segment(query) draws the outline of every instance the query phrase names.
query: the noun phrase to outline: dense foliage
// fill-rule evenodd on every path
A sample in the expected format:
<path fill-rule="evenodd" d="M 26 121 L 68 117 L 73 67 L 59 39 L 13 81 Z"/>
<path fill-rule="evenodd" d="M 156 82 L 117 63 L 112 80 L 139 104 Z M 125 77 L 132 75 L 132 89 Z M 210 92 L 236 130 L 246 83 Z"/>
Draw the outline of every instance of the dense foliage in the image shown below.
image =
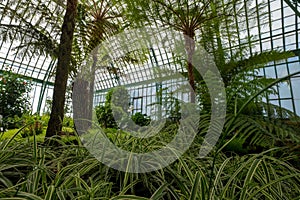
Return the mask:
<path fill-rule="evenodd" d="M 21 76 L 14 73 L 10 71 L 3 71 L 0 75 L 0 114 L 1 114 L 3 118 L 3 122 L 7 125 L 8 122 L 11 121 L 9 118 L 15 118 L 15 116 L 20 117 L 25 113 L 30 112 L 30 110 L 29 93 L 31 89 L 31 85 L 29 81 L 25 79 Z M 9 124 L 11 128 L 14 124 Z"/>
<path fill-rule="evenodd" d="M 142 112 L 138 112 L 134 114 L 134 116 L 133 114 L 131 118 L 135 123 L 136 124 L 141 126 L 145 126 L 149 125 L 150 121 L 151 121 L 150 117 L 149 117 L 145 114 L 140 113 Z"/>
<path fill-rule="evenodd" d="M 99 105 L 95 107 L 96 116 L 99 123 L 103 128 L 120 128 L 123 126 L 129 125 L 132 121 L 136 124 L 140 126 L 148 126 L 151 120 L 150 117 L 145 114 L 138 112 L 134 113 L 136 114 L 131 115 L 132 110 L 130 108 L 129 95 L 125 87 L 118 87 L 108 91 L 104 104 L 105 105 Z"/>
<path fill-rule="evenodd" d="M 299 152 L 285 147 L 273 148 L 258 153 L 239 155 L 229 150 L 222 150 L 202 159 L 198 159 L 198 151 L 201 141 L 199 137 L 181 158 L 164 169 L 145 174 L 133 174 L 116 171 L 102 164 L 92 156 L 81 144 L 77 145 L 73 143 L 69 146 L 61 140 L 56 140 L 60 143 L 60 147 L 45 146 L 34 139 L 30 142 L 26 141 L 18 142 L 10 140 L 0 141 L 0 198 L 27 199 L 107 199 L 178 199 L 209 199 L 213 200 L 222 199 L 239 199 L 243 200 L 262 199 L 297 199 L 300 194 L 300 183 L 299 156 Z M 176 126 L 171 126 L 163 130 L 158 137 L 146 140 L 138 140 L 131 137 L 124 132 L 120 135 L 110 131 L 108 137 L 123 149 L 128 149 L 145 152 L 164 145 L 166 141 L 173 137 L 176 132 Z M 229 119 L 226 126 L 231 124 Z"/>
<path fill-rule="evenodd" d="M 128 114 L 129 102 L 129 96 L 126 89 L 123 87 L 117 87 L 119 88 L 112 89 L 108 91 L 104 104 L 105 105 L 97 105 L 95 109 L 97 118 L 100 125 L 105 128 L 117 128 L 118 126 L 115 117 L 117 117 L 116 108 L 119 108 L 120 113 L 118 114 L 123 115 L 127 115 Z M 114 109 L 114 114 L 113 111 L 113 107 Z M 122 116 L 119 117 L 122 118 Z"/>
<path fill-rule="evenodd" d="M 108 105 L 99 105 L 95 108 L 96 112 L 96 115 L 99 123 L 102 127 L 107 128 L 117 128 L 117 125 L 113 116 L 111 107 Z"/>

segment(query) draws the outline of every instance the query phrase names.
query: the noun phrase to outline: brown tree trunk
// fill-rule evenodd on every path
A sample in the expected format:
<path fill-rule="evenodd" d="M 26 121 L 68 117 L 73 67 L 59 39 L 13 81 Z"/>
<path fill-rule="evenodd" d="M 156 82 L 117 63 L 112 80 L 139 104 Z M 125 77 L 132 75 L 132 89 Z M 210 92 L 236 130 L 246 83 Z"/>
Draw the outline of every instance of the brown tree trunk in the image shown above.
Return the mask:
<path fill-rule="evenodd" d="M 194 42 L 195 33 L 192 31 L 186 31 L 188 32 L 184 33 L 185 43 L 185 48 L 187 55 L 187 63 L 188 75 L 189 83 L 193 91 L 191 91 L 190 95 L 191 99 L 191 103 L 195 103 L 195 93 L 196 88 L 194 74 L 194 67 L 192 62 L 194 53 L 195 51 L 195 40 Z"/>
<path fill-rule="evenodd" d="M 74 90 L 76 90 L 76 93 L 73 93 L 72 97 L 73 103 L 73 116 L 75 127 L 76 125 L 76 130 L 78 134 L 82 134 L 86 132 L 88 129 L 89 124 L 87 120 L 89 120 L 88 108 L 88 104 L 89 100 L 87 98 L 89 95 L 89 80 L 85 80 L 87 79 L 83 77 L 77 77 L 77 78 L 74 83 Z"/>
<path fill-rule="evenodd" d="M 93 105 L 95 78 L 95 73 L 97 65 L 98 59 L 98 51 L 99 47 L 96 47 L 92 52 L 91 54 L 93 58 L 93 62 L 91 66 L 83 67 L 83 69 L 81 70 L 85 70 L 87 71 L 81 71 L 80 76 L 78 76 L 74 83 L 74 89 L 78 92 L 72 96 L 73 102 L 73 117 L 76 127 L 76 129 L 77 133 L 82 134 L 86 133 L 92 126 Z"/>
<path fill-rule="evenodd" d="M 50 118 L 48 123 L 48 127 L 46 133 L 46 138 L 52 137 L 62 131 L 62 123 L 64 116 L 65 95 L 66 91 L 68 77 L 70 65 L 72 48 L 73 35 L 75 27 L 75 20 L 77 8 L 78 0 L 67 0 L 67 7 L 63 22 L 59 48 L 58 62 L 56 70 L 52 107 Z"/>
<path fill-rule="evenodd" d="M 95 72 L 97 67 L 98 59 L 98 54 L 99 46 L 98 46 L 92 51 L 93 61 L 92 67 L 91 70 L 91 75 L 89 97 L 89 106 L 88 110 L 89 114 L 89 119 L 91 119 L 92 121 L 93 107 L 94 90 L 95 82 Z"/>

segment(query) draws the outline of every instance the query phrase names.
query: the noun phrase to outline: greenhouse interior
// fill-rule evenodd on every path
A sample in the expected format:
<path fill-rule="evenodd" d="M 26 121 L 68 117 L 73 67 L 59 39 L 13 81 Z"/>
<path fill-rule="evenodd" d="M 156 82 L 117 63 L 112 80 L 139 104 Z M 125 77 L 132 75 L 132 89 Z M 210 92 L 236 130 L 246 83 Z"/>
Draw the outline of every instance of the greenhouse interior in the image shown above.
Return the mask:
<path fill-rule="evenodd" d="M 182 200 L 186 199 L 233 200 L 272 199 L 281 200 L 300 200 L 300 0 L 1 0 L 0 8 L 0 199 L 24 200 L 113 199 L 133 199 L 137 200 L 156 199 Z"/>

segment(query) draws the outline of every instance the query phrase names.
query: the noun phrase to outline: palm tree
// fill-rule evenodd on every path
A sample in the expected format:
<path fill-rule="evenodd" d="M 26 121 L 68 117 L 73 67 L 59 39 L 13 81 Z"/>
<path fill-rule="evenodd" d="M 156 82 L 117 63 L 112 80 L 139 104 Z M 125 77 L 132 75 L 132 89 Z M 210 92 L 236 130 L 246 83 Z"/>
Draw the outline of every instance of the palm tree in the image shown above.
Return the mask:
<path fill-rule="evenodd" d="M 35 1 L 36 2 L 19 0 L 20 1 L 10 1 L 1 7 L 1 11 L 3 15 L 8 17 L 12 20 L 16 21 L 20 24 L 5 23 L 5 20 L 0 26 L 3 39 L 8 41 L 19 40 L 21 44 L 16 48 L 18 56 L 34 56 L 36 53 L 50 55 L 52 59 L 58 59 L 58 63 L 56 68 L 53 99 L 51 114 L 48 128 L 46 133 L 46 137 L 52 136 L 61 131 L 62 126 L 61 121 L 63 120 L 64 112 L 65 96 L 70 65 L 72 46 L 73 35 L 75 24 L 75 19 L 77 8 L 77 0 L 68 0 L 66 6 L 66 14 L 62 20 L 61 17 L 61 11 L 65 6 L 59 1 L 55 1 L 56 5 L 54 13 L 50 6 L 51 2 Z M 59 44 L 55 41 L 58 35 L 61 35 Z M 39 16 L 38 20 L 32 20 L 33 16 Z M 63 21 L 62 26 L 61 25 L 60 21 Z M 13 33 L 16 37 L 12 37 Z"/>
<path fill-rule="evenodd" d="M 48 4 L 40 0 L 36 2 L 19 0 L 20 1 L 10 1 L 0 7 L 1 14 L 21 23 L 18 25 L 7 24 L 1 21 L 0 28 L 2 40 L 8 42 L 13 42 L 13 36 L 14 34 L 21 43 L 17 48 L 19 56 L 31 56 L 38 53 L 46 55 L 50 55 L 52 59 L 58 59 L 58 65 L 54 74 L 56 74 L 51 114 L 46 135 L 46 137 L 51 137 L 61 131 L 64 114 L 65 94 L 69 75 L 75 75 L 78 68 L 93 50 L 94 68 L 97 62 L 96 47 L 102 40 L 114 30 L 118 30 L 118 26 L 112 22 L 113 19 L 121 16 L 114 11 L 113 6 L 106 1 L 92 1 L 68 2 L 67 8 L 69 13 L 65 14 L 64 20 L 62 19 L 61 12 L 66 6 L 59 1 L 56 2 L 57 7 L 54 13 L 48 6 Z M 40 17 L 36 23 L 28 20 L 30 15 L 39 15 Z M 58 44 L 56 39 L 61 33 L 61 42 L 65 44 Z M 43 23 L 49 26 L 46 29 L 43 25 Z M 67 34 L 62 34 L 62 31 L 67 31 Z M 16 3 L 20 7 L 13 7 Z M 92 90 L 87 96 L 93 94 Z M 61 26 L 61 21 L 65 22 Z M 79 14 L 75 14 L 78 10 Z M 61 56 L 67 56 L 64 58 Z"/>
<path fill-rule="evenodd" d="M 73 34 L 74 36 L 76 13 L 77 15 L 77 8 L 78 0 L 67 0 L 66 10 L 63 22 L 61 35 L 58 53 L 58 61 L 55 75 L 55 79 L 53 97 L 53 102 L 49 121 L 48 126 L 46 133 L 46 138 L 52 137 L 58 133 L 62 130 L 62 122 L 64 117 L 64 113 L 65 97 L 69 72 L 70 70 L 70 66 L 72 54 Z"/>
<path fill-rule="evenodd" d="M 230 1 L 222 4 L 218 1 L 212 0 L 202 0 L 198 1 L 182 0 L 173 1 L 173 0 L 143 0 L 138 1 L 126 1 L 126 9 L 130 19 L 140 24 L 142 19 L 149 23 L 153 22 L 162 26 L 172 28 L 180 32 L 184 35 L 185 43 L 185 48 L 187 59 L 187 63 L 188 79 L 191 86 L 194 91 L 196 90 L 195 79 L 195 70 L 192 63 L 195 47 L 196 33 L 200 30 L 205 23 L 213 19 L 217 18 L 221 20 L 232 16 L 234 6 L 239 3 L 239 0 Z M 195 102 L 195 96 L 193 92 L 191 92 L 191 102 Z"/>
<path fill-rule="evenodd" d="M 121 18 L 121 14 L 116 10 L 115 6 L 112 2 L 104 0 L 93 0 L 91 1 L 82 1 L 79 6 L 78 25 L 76 33 L 75 32 L 76 38 L 74 42 L 75 48 L 74 55 L 77 65 L 82 66 L 75 82 L 76 88 L 82 92 L 81 95 L 74 95 L 73 98 L 74 116 L 75 122 L 79 117 L 86 119 L 83 121 L 77 121 L 77 131 L 87 130 L 90 126 L 90 120 L 92 120 L 93 98 L 94 92 L 95 70 L 100 67 L 99 64 L 102 60 L 98 58 L 104 55 L 99 55 L 99 46 L 107 37 L 120 31 L 120 27 L 119 18 Z M 92 57 L 91 65 L 82 64 L 86 61 L 90 59 Z"/>

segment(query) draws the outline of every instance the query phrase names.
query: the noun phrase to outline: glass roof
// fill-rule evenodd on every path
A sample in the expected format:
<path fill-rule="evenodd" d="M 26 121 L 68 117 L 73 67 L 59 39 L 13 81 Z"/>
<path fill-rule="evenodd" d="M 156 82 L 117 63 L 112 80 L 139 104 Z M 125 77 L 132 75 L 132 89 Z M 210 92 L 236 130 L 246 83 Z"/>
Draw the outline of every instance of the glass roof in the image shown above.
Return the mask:
<path fill-rule="evenodd" d="M 32 93 L 33 103 L 32 108 L 34 112 L 42 112 L 47 98 L 51 98 L 54 79 L 53 73 L 56 65 L 55 55 L 60 33 L 64 8 L 63 1 L 50 1 L 37 0 L 33 1 L 21 0 L 4 0 L 0 2 L 1 23 L 0 34 L 0 70 L 10 70 L 34 79 L 36 89 Z M 300 4 L 299 0 L 266 0 L 265 13 L 259 13 L 255 10 L 257 3 L 263 2 L 261 0 L 251 1 L 244 0 L 248 2 L 248 6 L 241 8 L 242 16 L 236 16 L 234 20 L 226 23 L 222 32 L 223 44 L 227 49 L 228 56 L 233 56 L 237 50 L 251 39 L 252 43 L 249 46 L 249 55 L 259 52 L 275 49 L 290 50 L 294 51 L 298 55 L 282 63 L 270 63 L 265 69 L 260 71 L 261 75 L 268 77 L 278 78 L 283 76 L 300 70 L 299 58 L 300 54 Z M 148 48 L 147 59 L 141 63 L 131 63 L 120 60 L 111 62 L 97 70 L 95 89 L 99 95 L 104 94 L 109 89 L 120 85 L 124 85 L 133 90 L 137 90 L 140 85 L 152 84 L 146 82 L 154 79 L 153 68 L 158 67 L 161 69 L 175 69 L 182 72 L 186 69 L 172 57 L 172 53 L 166 49 L 153 46 Z M 272 95 L 265 100 L 271 103 L 284 107 L 300 115 L 300 97 L 297 88 L 300 83 L 300 75 L 290 79 L 290 84 L 283 84 L 277 87 L 278 95 Z M 16 26 L 21 26 L 23 31 L 16 31 Z M 233 31 L 225 27 L 229 26 L 236 27 Z M 97 97 L 99 103 L 105 100 L 101 97 Z M 199 31 L 197 37 L 201 38 L 201 31 Z M 46 43 L 46 46 L 38 45 L 43 42 Z M 238 34 L 230 34 L 234 32 Z"/>

